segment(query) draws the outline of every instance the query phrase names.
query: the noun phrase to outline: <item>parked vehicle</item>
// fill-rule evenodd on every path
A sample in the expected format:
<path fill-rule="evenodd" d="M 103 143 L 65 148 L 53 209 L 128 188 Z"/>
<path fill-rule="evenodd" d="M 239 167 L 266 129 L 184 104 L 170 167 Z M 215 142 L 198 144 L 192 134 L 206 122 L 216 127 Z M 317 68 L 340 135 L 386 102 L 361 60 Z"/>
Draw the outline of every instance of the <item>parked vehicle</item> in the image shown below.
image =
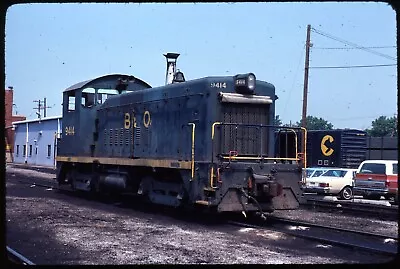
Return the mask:
<path fill-rule="evenodd" d="M 383 196 L 387 199 L 394 198 L 396 203 L 398 202 L 398 161 L 388 160 L 368 160 L 361 163 L 357 171 L 354 182 L 354 190 L 355 194 L 359 194 L 366 198 L 371 199 L 380 199 L 381 196 Z"/>
<path fill-rule="evenodd" d="M 353 180 L 357 169 L 336 168 L 328 170 L 319 176 L 317 177 L 311 177 L 306 179 L 306 192 L 315 192 L 319 194 L 328 194 L 339 195 L 340 199 L 348 200 L 353 197 L 352 186 L 353 188 Z"/>

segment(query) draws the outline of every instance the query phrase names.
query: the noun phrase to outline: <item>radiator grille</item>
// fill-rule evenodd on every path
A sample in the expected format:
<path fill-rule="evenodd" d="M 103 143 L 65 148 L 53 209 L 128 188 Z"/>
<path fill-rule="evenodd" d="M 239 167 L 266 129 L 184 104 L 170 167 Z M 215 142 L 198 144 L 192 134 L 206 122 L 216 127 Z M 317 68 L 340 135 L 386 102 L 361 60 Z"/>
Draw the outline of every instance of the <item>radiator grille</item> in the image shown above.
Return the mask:
<path fill-rule="evenodd" d="M 141 130 L 140 126 L 137 126 L 135 129 L 135 135 L 134 142 L 135 140 L 135 145 L 140 145 L 141 135 Z"/>
<path fill-rule="evenodd" d="M 221 139 L 220 146 L 221 144 L 220 153 L 225 154 L 229 154 L 229 151 L 237 151 L 239 155 L 259 155 L 261 151 L 261 135 L 260 128 L 252 127 L 221 126 L 220 139 Z M 261 105 L 234 103 L 224 103 L 222 106 L 222 123 L 236 123 L 262 125 L 269 125 L 269 105 Z M 263 135 L 262 133 L 263 154 L 266 154 L 267 150 L 268 133 L 269 129 L 265 128 L 262 128 Z"/>

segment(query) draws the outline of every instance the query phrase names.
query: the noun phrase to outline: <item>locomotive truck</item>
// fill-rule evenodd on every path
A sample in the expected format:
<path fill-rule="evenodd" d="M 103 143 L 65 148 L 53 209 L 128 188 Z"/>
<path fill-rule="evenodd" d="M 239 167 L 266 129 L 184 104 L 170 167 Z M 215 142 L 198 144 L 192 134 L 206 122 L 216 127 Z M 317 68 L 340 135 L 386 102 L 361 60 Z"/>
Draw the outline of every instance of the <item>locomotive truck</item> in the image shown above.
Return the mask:
<path fill-rule="evenodd" d="M 57 168 L 57 180 L 59 185 L 77 190 L 98 193 L 106 192 L 129 193 L 141 196 L 148 202 L 176 207 L 201 208 L 218 212 L 272 212 L 277 209 L 295 209 L 301 201 L 302 169 L 305 166 L 306 129 L 274 126 L 276 94 L 274 86 L 268 82 L 257 80 L 253 73 L 230 76 L 207 77 L 186 81 L 181 71 L 167 69 L 167 85 L 153 88 L 142 80 L 130 75 L 113 74 L 78 83 L 63 91 L 63 131 L 58 145 Z"/>

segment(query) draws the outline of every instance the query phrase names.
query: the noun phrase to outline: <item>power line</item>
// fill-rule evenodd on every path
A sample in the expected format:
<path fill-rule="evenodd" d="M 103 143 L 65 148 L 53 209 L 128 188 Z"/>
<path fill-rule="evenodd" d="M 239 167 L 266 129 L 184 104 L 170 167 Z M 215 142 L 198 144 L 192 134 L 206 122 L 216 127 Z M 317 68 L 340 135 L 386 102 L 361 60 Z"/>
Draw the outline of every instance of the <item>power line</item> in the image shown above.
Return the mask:
<path fill-rule="evenodd" d="M 380 117 L 381 116 L 389 117 L 398 116 L 395 114 L 380 114 L 382 115 L 368 116 L 360 116 L 356 117 L 342 118 L 337 118 L 329 119 L 329 121 L 347 121 L 359 119 L 369 119 L 373 118 L 376 119 Z"/>
<path fill-rule="evenodd" d="M 393 57 L 370 49 L 350 42 L 331 35 L 315 29 L 316 28 L 312 28 L 312 31 L 316 33 L 326 37 L 351 46 L 357 48 L 371 53 L 388 59 L 394 60 L 396 61 L 397 59 Z"/>
<path fill-rule="evenodd" d="M 358 49 L 360 48 L 350 47 L 313 47 L 313 49 L 332 50 L 347 50 L 354 49 Z M 397 48 L 397 46 L 372 46 L 366 47 L 366 46 L 363 48 L 376 49 L 393 48 Z"/>
<path fill-rule="evenodd" d="M 282 115 L 283 116 L 285 115 L 286 109 L 291 96 L 292 91 L 294 87 L 295 82 L 297 78 L 297 76 L 299 69 L 300 64 L 305 51 L 304 48 L 305 48 L 305 44 L 304 43 L 302 50 L 295 73 L 291 88 L 290 87 L 288 98 L 286 98 L 286 101 Z"/>
<path fill-rule="evenodd" d="M 384 67 L 391 66 L 395 66 L 398 64 L 378 64 L 376 65 L 363 65 L 345 66 L 324 66 L 310 67 L 308 68 L 319 69 L 338 69 L 343 68 L 341 69 L 348 68 L 361 68 L 378 67 Z"/>

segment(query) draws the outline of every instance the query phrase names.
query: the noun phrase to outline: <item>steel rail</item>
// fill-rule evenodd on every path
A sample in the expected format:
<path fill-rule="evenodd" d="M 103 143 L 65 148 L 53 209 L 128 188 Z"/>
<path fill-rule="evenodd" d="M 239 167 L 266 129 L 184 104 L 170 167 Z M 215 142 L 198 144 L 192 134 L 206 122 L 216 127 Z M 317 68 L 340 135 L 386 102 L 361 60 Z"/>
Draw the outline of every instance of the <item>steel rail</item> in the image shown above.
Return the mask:
<path fill-rule="evenodd" d="M 374 253 L 379 253 L 384 255 L 388 255 L 392 256 L 398 254 L 397 242 L 394 247 L 387 246 L 386 248 L 373 246 L 369 246 L 363 242 L 356 243 L 343 240 L 333 239 L 326 236 L 317 236 L 309 233 L 311 231 L 296 231 L 298 230 L 293 231 L 289 230 L 284 227 L 275 225 L 271 225 L 267 226 L 267 224 L 263 225 L 247 223 L 235 221 L 229 221 L 226 223 L 236 226 L 249 228 L 260 229 L 269 229 L 289 235 L 297 237 L 311 240 L 330 244 L 345 247 L 358 249 Z M 346 237 L 350 239 L 353 237 Z M 348 233 L 352 232 L 346 231 Z"/>
<path fill-rule="evenodd" d="M 322 225 L 313 223 L 294 220 L 271 216 L 270 219 L 289 224 L 296 225 L 308 226 L 318 228 L 324 229 L 328 229 L 341 232 L 348 232 L 361 235 L 373 237 L 376 237 L 380 239 L 384 238 L 385 239 L 387 238 L 392 239 L 397 241 L 398 237 L 368 232 L 359 231 L 359 230 L 350 229 L 331 226 Z"/>
<path fill-rule="evenodd" d="M 398 206 L 394 205 L 390 206 L 379 205 L 375 204 L 371 204 L 347 201 L 327 201 L 312 199 L 307 199 L 306 203 L 301 206 L 306 207 L 316 207 L 329 209 L 336 210 L 344 210 L 378 216 L 382 216 L 393 217 L 398 218 L 399 212 Z"/>
<path fill-rule="evenodd" d="M 35 265 L 34 263 L 25 257 L 21 254 L 11 248 L 7 246 L 6 247 L 8 259 L 12 262 L 16 264 L 29 265 Z"/>

